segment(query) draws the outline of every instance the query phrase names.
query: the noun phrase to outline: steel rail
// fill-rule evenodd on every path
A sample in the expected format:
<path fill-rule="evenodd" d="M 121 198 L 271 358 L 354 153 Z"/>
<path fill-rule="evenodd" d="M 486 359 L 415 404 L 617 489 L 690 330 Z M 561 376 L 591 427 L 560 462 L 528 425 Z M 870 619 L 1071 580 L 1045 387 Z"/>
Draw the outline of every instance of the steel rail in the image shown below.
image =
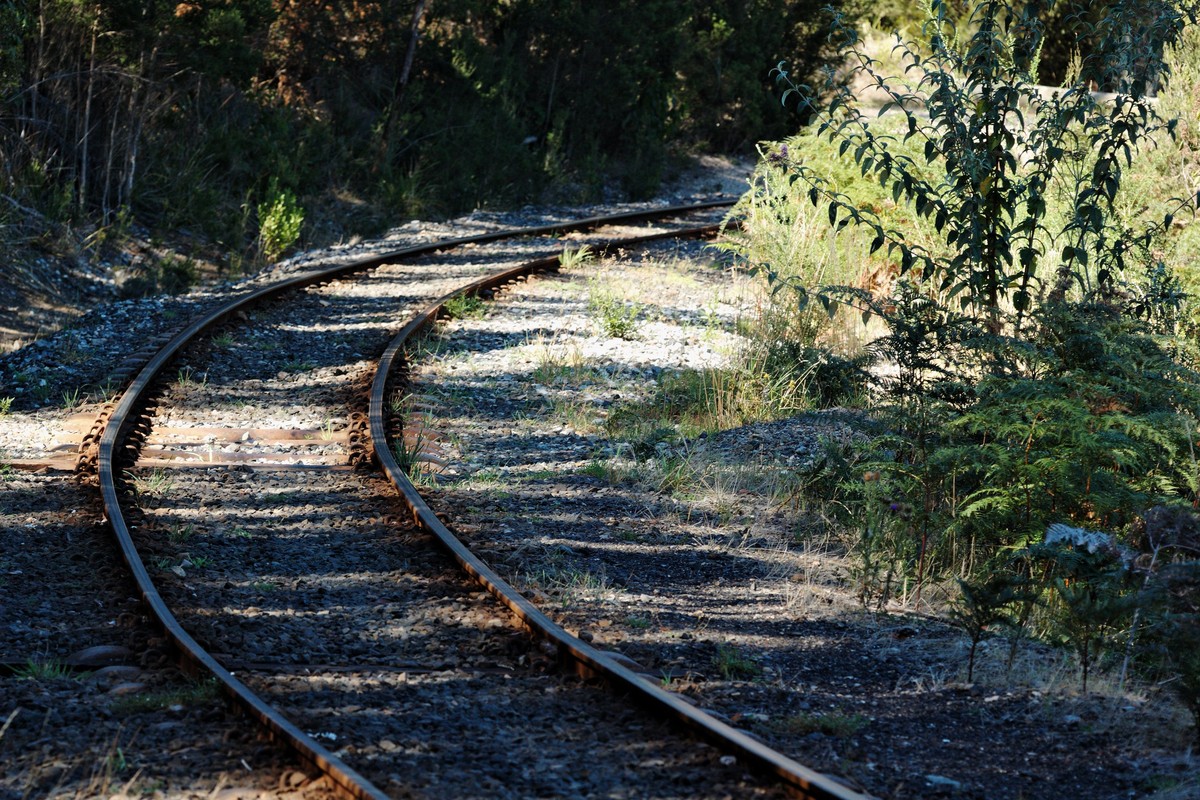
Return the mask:
<path fill-rule="evenodd" d="M 146 606 L 193 674 L 207 673 L 216 679 L 227 697 L 304 760 L 329 776 L 341 794 L 362 800 L 385 800 L 388 796 L 276 710 L 267 704 L 214 658 L 182 627 L 159 593 L 133 541 L 130 529 L 121 509 L 116 477 L 117 451 L 136 412 L 164 367 L 197 335 L 242 308 L 291 291 L 354 273 L 452 248 L 524 236 L 540 236 L 591 229 L 605 225 L 638 222 L 731 206 L 733 200 L 717 200 L 689 205 L 681 205 L 588 218 L 565 223 L 495 231 L 404 248 L 326 268 L 307 271 L 238 296 L 196 317 L 169 341 L 142 368 L 126 389 L 111 413 L 100 440 L 97 458 L 98 482 L 106 516 Z"/>
<path fill-rule="evenodd" d="M 410 340 L 442 315 L 447 302 L 459 296 L 479 296 L 522 277 L 556 268 L 558 257 L 536 260 L 474 282 L 446 295 L 412 318 L 389 344 L 379 363 L 372 386 L 369 419 L 372 444 L 376 460 L 402 495 L 417 524 L 438 539 L 467 573 L 510 609 L 528 630 L 552 644 L 560 658 L 597 674 L 719 746 L 742 756 L 748 763 L 772 775 L 801 796 L 815 800 L 862 800 L 866 797 L 772 749 L 746 733 L 723 722 L 642 677 L 611 654 L 594 647 L 566 631 L 520 593 L 474 553 L 433 512 L 399 464 L 390 447 L 385 410 L 389 380 L 392 373 L 407 364 L 405 349 Z M 628 248 L 666 238 L 701 236 L 715 232 L 719 226 L 703 227 L 616 241 L 612 245 Z"/>

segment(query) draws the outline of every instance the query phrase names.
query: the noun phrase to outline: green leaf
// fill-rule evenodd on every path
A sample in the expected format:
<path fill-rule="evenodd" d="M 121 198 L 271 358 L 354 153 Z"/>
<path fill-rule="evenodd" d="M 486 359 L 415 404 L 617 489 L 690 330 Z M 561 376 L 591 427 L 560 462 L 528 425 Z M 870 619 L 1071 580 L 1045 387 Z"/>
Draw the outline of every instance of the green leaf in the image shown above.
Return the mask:
<path fill-rule="evenodd" d="M 872 254 L 883 246 L 885 239 L 881 232 L 875 237 L 870 246 L 869 250 L 869 254 Z"/>

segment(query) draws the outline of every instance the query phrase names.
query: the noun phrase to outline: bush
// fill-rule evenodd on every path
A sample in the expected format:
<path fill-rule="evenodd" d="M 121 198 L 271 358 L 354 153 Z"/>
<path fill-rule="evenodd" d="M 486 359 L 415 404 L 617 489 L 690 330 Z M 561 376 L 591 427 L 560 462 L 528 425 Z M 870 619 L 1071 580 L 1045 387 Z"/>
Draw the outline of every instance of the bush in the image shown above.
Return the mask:
<path fill-rule="evenodd" d="M 304 219 L 304 213 L 297 203 L 295 196 L 289 191 L 279 189 L 277 181 L 272 178 L 266 199 L 256 207 L 259 224 L 259 250 L 263 258 L 268 261 L 274 261 L 296 242 L 299 238 Z"/>
<path fill-rule="evenodd" d="M 851 80 L 878 86 L 901 126 L 881 125 L 865 113 L 840 75 L 829 74 L 829 110 L 820 114 L 818 130 L 862 179 L 846 181 L 790 147 L 770 149 L 763 169 L 782 168 L 833 232 L 867 240 L 867 255 L 892 262 L 898 277 L 883 291 L 859 284 L 830 285 L 764 249 L 760 269 L 776 288 L 791 287 L 799 309 L 819 308 L 832 316 L 849 306 L 885 328 L 866 350 L 896 368 L 896 378 L 879 382 L 878 411 L 891 431 L 875 443 L 856 502 L 859 510 L 858 571 L 864 599 L 885 600 L 899 584 L 921 586 L 941 573 L 954 572 L 964 579 L 959 618 L 976 644 L 985 618 L 1004 611 L 1004 579 L 1029 588 L 1015 620 L 1023 627 L 1036 604 L 1045 616 L 1043 632 L 1075 648 L 1085 683 L 1104 643 L 1134 621 L 1135 580 L 1121 555 L 1152 505 L 1198 502 L 1194 445 L 1200 384 L 1176 332 L 1182 298 L 1176 278 L 1155 252 L 1180 213 L 1195 209 L 1196 197 L 1166 202 L 1148 213 L 1142 198 L 1123 199 L 1122 188 L 1134 158 L 1177 129 L 1145 100 L 1166 46 L 1178 39 L 1187 11 L 1115 1 L 1097 19 L 1071 18 L 1077 35 L 1095 39 L 1082 75 L 1106 80 L 1116 99 L 1099 102 L 1081 77 L 1048 99 L 1033 88 L 1045 30 L 1037 4 L 976 3 L 961 33 L 946 2 L 934 0 L 923 47 L 897 43 L 910 83 L 889 79 L 860 47 L 856 29 L 842 19 L 833 29 L 849 56 Z M 1082 533 L 1103 530 L 1111 546 L 1102 551 L 1050 543 L 1046 532 L 1067 526 Z M 817 106 L 810 88 L 792 82 L 781 64 L 784 98 L 809 113 Z M 1190 669 L 1191 641 L 1181 634 L 1165 646 L 1181 676 Z M 792 189 L 768 223 L 791 229 L 797 192 Z M 1163 621 L 1162 634 L 1168 640 L 1182 628 Z"/>

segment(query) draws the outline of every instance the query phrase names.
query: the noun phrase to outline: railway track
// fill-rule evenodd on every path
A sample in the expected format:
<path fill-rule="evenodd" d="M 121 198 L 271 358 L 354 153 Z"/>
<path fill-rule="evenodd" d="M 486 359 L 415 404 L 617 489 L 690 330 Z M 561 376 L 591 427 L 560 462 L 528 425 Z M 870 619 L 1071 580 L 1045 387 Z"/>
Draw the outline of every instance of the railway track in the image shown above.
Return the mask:
<path fill-rule="evenodd" d="M 487 296 L 506 284 L 555 265 L 556 256 L 528 259 L 530 238 L 652 220 L 659 212 L 520 231 L 523 242 L 481 259 L 471 248 L 511 241 L 511 231 L 453 240 L 307 272 L 249 292 L 195 319 L 150 357 L 117 403 L 98 420 L 80 466 L 95 469 L 106 513 L 147 605 L 172 640 L 163 657 L 180 655 L 193 671 L 216 676 L 226 694 L 268 730 L 328 776 L 349 797 L 379 797 L 416 792 L 437 796 L 520 796 L 581 793 L 725 795 L 769 790 L 743 781 L 741 764 L 751 765 L 801 796 L 836 799 L 859 796 L 655 686 L 631 665 L 568 634 L 469 552 L 426 505 L 398 462 L 392 437 L 398 409 L 390 407 L 416 336 L 461 295 Z M 657 765 L 611 784 L 574 774 L 548 777 L 544 765 L 578 763 L 591 751 L 638 753 L 637 763 Z M 642 713 L 646 708 L 684 724 L 717 748 L 686 747 Z M 605 681 L 628 701 L 597 692 L 590 682 L 563 683 L 556 669 L 563 664 Z M 457 577 L 428 545 L 437 539 L 496 600 Z M 391 488 L 378 476 L 349 468 L 375 461 L 400 491 L 416 525 L 399 513 Z M 469 759 L 508 765 L 488 776 L 450 765 Z M 538 642 L 509 633 L 504 618 L 514 615 Z M 382 341 L 394 318 L 412 319 L 390 342 Z M 437 270 L 415 260 L 442 251 Z M 530 763 L 511 752 L 524 739 Z M 622 237 L 622 247 L 634 247 L 642 233 Z M 496 274 L 494 260 L 520 262 Z M 707 204 L 688 213 L 708 213 L 723 204 Z M 685 224 L 692 236 L 712 225 Z M 377 369 L 369 359 L 387 344 Z"/>

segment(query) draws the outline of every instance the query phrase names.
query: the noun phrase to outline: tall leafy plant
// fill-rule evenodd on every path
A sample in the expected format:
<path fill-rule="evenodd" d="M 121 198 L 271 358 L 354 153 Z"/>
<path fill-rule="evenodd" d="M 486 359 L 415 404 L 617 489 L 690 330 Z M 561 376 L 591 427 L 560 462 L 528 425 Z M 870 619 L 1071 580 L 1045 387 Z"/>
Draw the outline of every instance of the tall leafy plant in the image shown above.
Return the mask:
<path fill-rule="evenodd" d="M 827 202 L 831 226 L 862 225 L 873 231 L 872 251 L 886 247 L 901 274 L 916 272 L 931 297 L 954 308 L 992 334 L 1021 335 L 1037 299 L 1067 292 L 1112 293 L 1154 234 L 1172 221 L 1169 214 L 1150 230 L 1136 232 L 1122 225 L 1114 207 L 1124 170 L 1145 141 L 1160 131 L 1174 132 L 1174 123 L 1159 119 L 1145 94 L 1149 64 L 1160 70 L 1163 43 L 1174 41 L 1193 10 L 1160 3 L 1148 17 L 1141 3 L 1115 2 L 1100 32 L 1140 31 L 1128 49 L 1104 49 L 1105 62 L 1090 69 L 1112 76 L 1119 91 L 1111 101 L 1097 98 L 1081 80 L 1047 96 L 1036 84 L 1035 73 L 1044 30 L 1037 14 L 1053 3 L 1046 0 L 1015 5 L 997 0 L 977 3 L 963 39 L 950 17 L 945 0 L 933 0 L 924 32 L 925 48 L 899 40 L 896 46 L 905 65 L 906 79 L 889 78 L 860 46 L 857 29 L 839 16 L 833 30 L 848 57 L 850 76 L 827 70 L 828 108 L 821 116 L 820 130 L 838 143 L 839 151 L 890 190 L 893 201 L 909 203 L 918 215 L 930 219 L 941 238 L 934 248 L 911 243 L 903 232 L 887 226 L 876 212 L 831 189 L 824 177 L 807 164 L 786 163 L 794 178 L 807 185 L 812 203 Z M 903 139 L 920 141 L 925 163 L 899 152 L 892 135 L 879 134 L 851 88 L 857 83 L 873 86 L 887 99 L 877 114 L 898 113 L 907 121 Z M 785 86 L 784 100 L 807 112 L 816 108 L 818 92 L 793 82 L 783 62 L 777 76 Z M 828 309 L 840 298 L 828 289 L 817 296 Z M 1059 194 L 1068 198 L 1064 216 L 1052 214 Z M 863 303 L 861 293 L 841 291 L 853 301 Z"/>
<path fill-rule="evenodd" d="M 897 278 L 886 297 L 860 287 L 807 285 L 765 263 L 762 268 L 773 282 L 795 286 L 802 306 L 817 301 L 830 313 L 845 303 L 883 319 L 887 332 L 870 346 L 898 370 L 886 387 L 894 434 L 884 461 L 876 465 L 896 495 L 913 506 L 909 563 L 919 587 L 932 567 L 956 565 L 966 575 L 1033 541 L 1054 521 L 1120 528 L 1151 504 L 1187 493 L 1186 432 L 1194 414 L 1197 380 L 1160 338 L 1169 332 L 1175 293 L 1161 291 L 1172 279 L 1153 263 L 1151 246 L 1181 210 L 1194 210 L 1196 197 L 1179 198 L 1147 227 L 1124 220 L 1119 200 L 1124 173 L 1154 137 L 1173 135 L 1176 123 L 1159 117 L 1146 91 L 1163 72 L 1162 52 L 1196 13 L 1193 4 L 1112 2 L 1098 22 L 1072 17 L 1078 37 L 1102 40 L 1067 86 L 1049 93 L 1035 84 L 1048 2 L 979 1 L 960 30 L 943 0 L 933 0 L 921 44 L 897 41 L 905 76 L 890 78 L 859 43 L 857 30 L 841 17 L 833 28 L 847 55 L 850 73 L 827 72 L 828 109 L 820 114 L 819 129 L 860 172 L 929 223 L 935 237 L 923 241 L 886 222 L 880 208 L 840 192 L 813 164 L 800 162 L 780 147 L 767 159 L 798 183 L 836 231 L 854 225 L 870 234 L 872 253 L 887 253 Z M 817 92 L 793 82 L 781 63 L 784 100 L 812 113 Z M 866 110 L 852 87 L 866 84 L 884 98 L 879 112 Z M 1091 92 L 1083 76 L 1103 75 L 1116 94 L 1105 97 Z M 873 117 L 892 113 L 902 120 L 899 134 L 889 134 Z"/>

